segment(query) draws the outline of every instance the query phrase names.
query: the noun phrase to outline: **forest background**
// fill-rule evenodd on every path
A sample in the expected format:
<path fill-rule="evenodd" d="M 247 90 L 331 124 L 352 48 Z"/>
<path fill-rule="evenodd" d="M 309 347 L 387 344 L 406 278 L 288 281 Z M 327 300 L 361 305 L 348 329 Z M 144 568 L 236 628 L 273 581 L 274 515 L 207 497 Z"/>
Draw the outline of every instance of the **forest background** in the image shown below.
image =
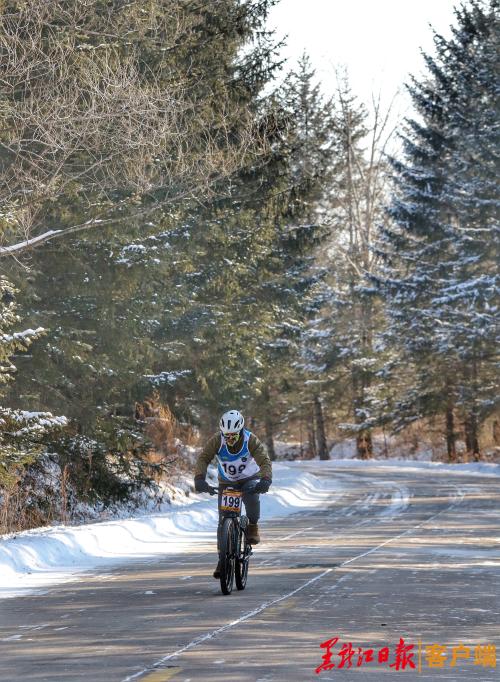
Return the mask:
<path fill-rule="evenodd" d="M 222 410 L 238 407 L 275 457 L 275 441 L 296 441 L 299 456 L 328 458 L 332 445 L 351 437 L 361 459 L 431 445 L 435 456 L 452 461 L 498 456 L 500 444 L 498 385 L 498 0 L 471 0 L 457 7 L 451 38 L 434 35 L 435 53 L 426 57 L 427 75 L 407 84 L 415 111 L 393 130 L 391 112 L 374 99 L 368 107 L 352 93 L 347 74 L 338 69 L 336 95 L 325 98 L 306 54 L 296 65 L 281 62 L 275 36 L 265 26 L 273 0 L 45 0 L 0 0 L 0 386 L 0 531 L 71 519 L 81 504 L 106 506 L 150 488 L 187 465 L 182 447 L 198 444 L 215 430 Z"/>

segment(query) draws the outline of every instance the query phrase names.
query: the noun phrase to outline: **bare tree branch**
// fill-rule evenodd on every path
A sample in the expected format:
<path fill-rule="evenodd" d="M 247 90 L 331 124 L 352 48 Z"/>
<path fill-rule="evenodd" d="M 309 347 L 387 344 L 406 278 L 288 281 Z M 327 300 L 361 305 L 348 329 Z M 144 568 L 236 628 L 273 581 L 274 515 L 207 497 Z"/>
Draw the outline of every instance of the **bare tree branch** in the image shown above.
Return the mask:
<path fill-rule="evenodd" d="M 130 212 L 133 217 L 194 195 L 202 200 L 211 197 L 222 180 L 233 174 L 250 155 L 258 157 L 265 147 L 256 130 L 252 115 L 223 84 L 216 93 L 205 87 L 202 74 L 194 59 L 177 62 L 171 51 L 183 46 L 198 47 L 203 4 L 181 0 L 159 0 L 146 6 L 136 0 L 109 7 L 102 18 L 103 4 L 97 0 L 67 2 L 63 0 L 12 0 L 7 11 L 0 8 L 0 212 L 1 256 L 37 247 L 46 241 L 115 222 Z M 146 40 L 155 45 L 161 55 L 148 63 L 141 51 Z"/>

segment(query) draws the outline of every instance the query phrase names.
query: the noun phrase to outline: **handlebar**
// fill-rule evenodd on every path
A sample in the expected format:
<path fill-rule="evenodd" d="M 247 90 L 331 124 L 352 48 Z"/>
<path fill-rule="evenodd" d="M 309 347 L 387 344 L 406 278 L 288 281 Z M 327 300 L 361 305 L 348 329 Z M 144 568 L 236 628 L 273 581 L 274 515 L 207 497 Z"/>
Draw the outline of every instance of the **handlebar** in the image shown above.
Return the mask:
<path fill-rule="evenodd" d="M 219 488 L 218 487 L 210 486 L 210 488 L 207 492 L 212 496 L 219 493 Z"/>
<path fill-rule="evenodd" d="M 218 494 L 219 490 L 219 487 L 209 486 L 209 490 L 207 492 L 212 496 Z"/>

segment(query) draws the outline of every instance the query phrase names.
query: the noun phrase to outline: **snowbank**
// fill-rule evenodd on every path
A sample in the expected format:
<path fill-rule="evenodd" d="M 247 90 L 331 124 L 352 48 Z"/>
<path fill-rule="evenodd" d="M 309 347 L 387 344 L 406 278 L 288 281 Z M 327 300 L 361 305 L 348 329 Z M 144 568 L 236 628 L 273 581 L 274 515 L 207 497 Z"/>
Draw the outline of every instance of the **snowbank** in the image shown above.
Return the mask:
<path fill-rule="evenodd" d="M 183 497 L 185 503 L 167 511 L 140 516 L 73 527 L 64 526 L 36 529 L 0 538 L 0 597 L 10 597 L 25 594 L 27 590 L 73 579 L 87 570 L 119 564 L 127 560 L 199 550 L 201 543 L 213 544 L 217 525 L 217 506 L 215 498 L 204 495 L 185 495 L 185 491 L 179 490 L 179 497 Z M 275 464 L 272 492 L 261 497 L 262 517 L 267 519 L 321 506 L 342 488 L 337 482 L 293 469 L 283 464 Z"/>
<path fill-rule="evenodd" d="M 283 441 L 275 440 L 274 443 L 275 453 L 278 460 L 294 460 L 301 457 L 303 453 L 303 448 L 300 442 Z"/>
<path fill-rule="evenodd" d="M 446 462 L 446 446 L 444 442 L 435 444 L 430 437 L 426 438 L 420 435 L 417 442 L 404 438 L 403 434 L 383 436 L 379 434 L 372 434 L 373 458 L 386 461 L 397 460 L 405 460 L 431 462 Z M 356 440 L 352 438 L 344 438 L 332 445 L 329 451 L 330 456 L 333 460 L 357 458 Z M 459 458 L 464 457 L 466 453 L 465 442 L 458 440 L 456 446 Z M 494 450 L 485 450 L 484 454 L 489 458 L 494 458 Z"/>
<path fill-rule="evenodd" d="M 398 438 L 393 436 L 384 437 L 374 433 L 372 440 L 373 453 L 375 458 L 381 458 L 385 459 L 395 454 L 402 456 L 406 459 L 424 461 L 431 461 L 435 455 L 435 450 L 430 443 L 420 442 L 419 447 L 415 450 L 412 444 L 405 442 Z M 347 459 L 356 458 L 357 454 L 356 440 L 353 438 L 345 438 L 332 446 L 329 452 L 331 459 Z"/>
<path fill-rule="evenodd" d="M 31 590 L 74 579 L 79 575 L 92 569 L 110 567 L 129 560 L 176 553 L 200 551 L 202 543 L 213 549 L 217 522 L 216 499 L 205 495 L 188 495 L 185 482 L 159 511 L 129 518 L 71 527 L 65 526 L 36 529 L 0 538 L 0 598 L 21 595 Z M 342 483 L 332 477 L 316 476 L 303 470 L 309 465 L 332 472 L 347 468 L 384 468 L 391 472 L 404 470 L 440 474 L 464 474 L 482 476 L 500 476 L 500 465 L 488 463 L 450 464 L 393 459 L 375 460 L 362 460 L 352 458 L 324 461 L 313 460 L 274 464 L 274 481 L 270 493 L 261 496 L 262 518 L 268 519 L 318 507 L 342 492 Z M 394 501 L 403 505 L 404 499 Z"/>
<path fill-rule="evenodd" d="M 351 458 L 347 459 L 332 459 L 324 461 L 311 460 L 315 465 L 319 465 L 327 469 L 351 468 L 356 467 L 363 468 L 371 468 L 375 467 L 419 472 L 426 471 L 432 471 L 433 473 L 458 474 L 470 474 L 468 475 L 495 477 L 500 476 L 500 464 L 483 462 L 465 463 L 452 464 L 448 463 L 429 461 L 422 461 L 394 458 L 387 458 L 382 460 L 374 459 L 363 460 L 356 458 Z M 290 462 L 289 465 L 292 466 L 300 464 L 299 462 Z"/>

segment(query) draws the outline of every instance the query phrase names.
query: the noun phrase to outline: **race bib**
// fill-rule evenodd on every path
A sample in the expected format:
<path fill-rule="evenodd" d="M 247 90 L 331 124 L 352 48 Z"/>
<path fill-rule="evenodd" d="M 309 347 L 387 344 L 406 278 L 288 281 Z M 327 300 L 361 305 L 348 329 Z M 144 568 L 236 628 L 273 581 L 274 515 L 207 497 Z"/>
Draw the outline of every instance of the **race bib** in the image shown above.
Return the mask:
<path fill-rule="evenodd" d="M 246 477 L 245 472 L 246 467 L 247 469 L 248 462 L 243 462 L 242 460 L 238 460 L 233 463 L 221 461 L 220 465 L 222 468 L 226 477 L 230 479 L 235 480 Z"/>
<path fill-rule="evenodd" d="M 237 490 L 228 490 L 223 492 L 221 496 L 220 509 L 221 511 L 241 513 L 242 492 Z"/>

